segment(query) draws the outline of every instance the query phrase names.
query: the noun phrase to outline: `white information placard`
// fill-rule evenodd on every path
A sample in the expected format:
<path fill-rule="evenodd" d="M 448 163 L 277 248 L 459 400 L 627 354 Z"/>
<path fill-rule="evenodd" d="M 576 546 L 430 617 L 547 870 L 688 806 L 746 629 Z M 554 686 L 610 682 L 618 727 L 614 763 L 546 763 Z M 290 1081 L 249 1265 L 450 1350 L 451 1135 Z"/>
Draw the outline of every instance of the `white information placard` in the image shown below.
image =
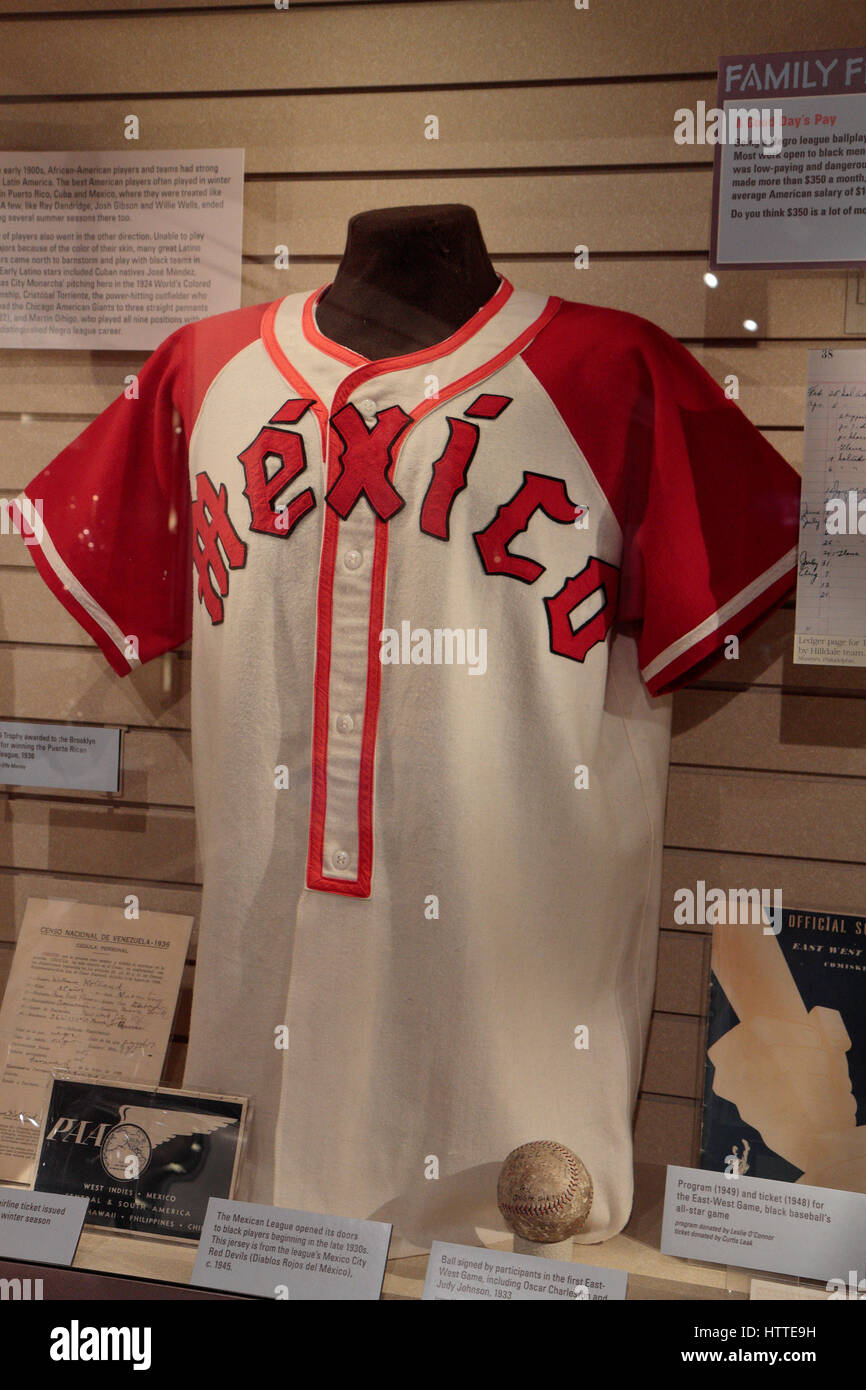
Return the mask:
<path fill-rule="evenodd" d="M 0 721 L 0 784 L 112 792 L 119 791 L 121 733 L 120 729 L 95 726 L 30 723 L 22 721 Z"/>
<path fill-rule="evenodd" d="M 661 1247 L 662 1254 L 816 1279 L 847 1279 L 853 1270 L 861 1278 L 866 1272 L 866 1194 L 781 1181 L 772 1181 L 669 1165 L 667 1171 Z"/>
<path fill-rule="evenodd" d="M 806 267 L 862 265 L 866 232 L 866 48 L 731 56 L 720 58 L 717 103 L 724 138 L 717 139 L 714 179 L 711 262 L 713 268 L 785 265 Z"/>
<path fill-rule="evenodd" d="M 422 1299 L 428 1301 L 544 1301 L 554 1299 L 576 1301 L 617 1301 L 626 1299 L 627 1273 L 620 1270 L 549 1259 L 543 1257 L 509 1253 L 436 1241 L 431 1247 Z"/>
<path fill-rule="evenodd" d="M 301 1211 L 248 1202 L 234 1202 L 210 1198 L 190 1282 L 199 1286 L 291 1301 L 379 1300 L 391 1234 L 390 1224 Z"/>
<path fill-rule="evenodd" d="M 0 1187 L 0 1256 L 66 1266 L 71 1265 L 80 1236 L 89 1201 L 87 1197 L 34 1192 L 15 1188 Z"/>
<path fill-rule="evenodd" d="M 239 307 L 243 204 L 243 149 L 135 151 L 0 152 L 0 348 L 152 349 L 180 325 Z"/>

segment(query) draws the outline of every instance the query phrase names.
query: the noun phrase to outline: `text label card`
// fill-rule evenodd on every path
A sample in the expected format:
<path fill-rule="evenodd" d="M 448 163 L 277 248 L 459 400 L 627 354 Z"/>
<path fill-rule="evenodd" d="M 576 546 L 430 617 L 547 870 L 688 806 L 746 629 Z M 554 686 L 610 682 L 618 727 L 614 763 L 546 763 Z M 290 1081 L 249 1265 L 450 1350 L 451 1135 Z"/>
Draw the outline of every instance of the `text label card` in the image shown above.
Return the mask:
<path fill-rule="evenodd" d="M 716 112 L 724 114 L 717 130 L 710 266 L 808 266 L 861 265 L 866 197 L 862 160 L 866 151 L 866 103 L 864 49 L 731 56 L 720 58 Z"/>
<path fill-rule="evenodd" d="M 799 538 L 794 662 L 805 664 L 866 666 L 866 448 L 866 349 L 824 348 L 809 350 Z"/>
<path fill-rule="evenodd" d="M 120 730 L 95 726 L 43 724 L 0 720 L 0 782 L 15 785 L 112 792 L 119 791 L 120 761 Z"/>
<path fill-rule="evenodd" d="M 379 1300 L 391 1232 L 390 1224 L 304 1212 L 261 1204 L 210 1199 L 191 1278 L 193 1285 L 293 1301 Z"/>
<path fill-rule="evenodd" d="M 2 1187 L 0 1191 L 0 1255 L 6 1258 L 30 1260 L 42 1263 L 70 1266 L 74 1256 L 87 1210 L 89 1198 L 36 1192 L 23 1189 Z"/>
<path fill-rule="evenodd" d="M 153 349 L 180 325 L 239 307 L 243 205 L 243 149 L 133 150 L 111 151 L 0 152 L 0 348 Z"/>
<path fill-rule="evenodd" d="M 436 1241 L 431 1248 L 422 1300 L 509 1300 L 532 1301 L 555 1299 L 594 1301 L 617 1301 L 626 1299 L 627 1274 L 623 1271 L 517 1254 L 512 1254 Z"/>
<path fill-rule="evenodd" d="M 846 1278 L 853 1269 L 863 1275 L 866 1258 L 866 1194 L 778 1181 L 763 1180 L 668 1165 L 661 1246 L 662 1253 L 693 1259 L 819 1279 Z"/>

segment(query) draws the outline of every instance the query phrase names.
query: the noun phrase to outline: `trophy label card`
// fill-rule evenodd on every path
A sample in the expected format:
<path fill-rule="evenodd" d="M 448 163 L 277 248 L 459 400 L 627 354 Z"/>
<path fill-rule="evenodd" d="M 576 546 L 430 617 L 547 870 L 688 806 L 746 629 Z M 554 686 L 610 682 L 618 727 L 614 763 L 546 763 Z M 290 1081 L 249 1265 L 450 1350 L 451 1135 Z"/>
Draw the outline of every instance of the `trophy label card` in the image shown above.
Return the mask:
<path fill-rule="evenodd" d="M 211 1196 L 230 1197 L 234 1189 L 246 1114 L 246 1099 L 187 1092 L 55 1079 L 41 1136 L 34 1190 L 58 1194 L 76 1193 L 91 1199 L 86 1224 L 113 1228 L 123 1233 L 198 1240 Z"/>
<path fill-rule="evenodd" d="M 116 793 L 120 787 L 120 729 L 97 726 L 68 725 L 2 720 L 0 724 L 0 782 L 10 785 L 110 792 Z"/>
<path fill-rule="evenodd" d="M 753 1179 L 737 1173 L 717 1174 L 703 1170 L 668 1165 L 661 1246 L 662 1254 L 818 1279 L 847 1279 L 851 1270 L 863 1277 L 866 1260 L 866 1194 L 786 1182 Z"/>
<path fill-rule="evenodd" d="M 254 1203 L 225 1201 L 214 1198 L 208 1207 L 190 1284 L 278 1299 L 300 1301 L 379 1300 L 391 1234 L 390 1224 L 307 1212 Z"/>
<path fill-rule="evenodd" d="M 422 1300 L 499 1300 L 532 1301 L 559 1299 L 583 1301 L 621 1301 L 626 1297 L 627 1273 L 619 1270 L 435 1241 L 431 1248 Z"/>
<path fill-rule="evenodd" d="M 61 1197 L 54 1194 L 43 1194 L 19 1188 L 1 1187 L 0 1192 L 0 1256 L 10 1259 L 30 1260 L 45 1264 L 70 1265 L 75 1253 L 88 1206 L 88 1198 L 71 1195 Z"/>

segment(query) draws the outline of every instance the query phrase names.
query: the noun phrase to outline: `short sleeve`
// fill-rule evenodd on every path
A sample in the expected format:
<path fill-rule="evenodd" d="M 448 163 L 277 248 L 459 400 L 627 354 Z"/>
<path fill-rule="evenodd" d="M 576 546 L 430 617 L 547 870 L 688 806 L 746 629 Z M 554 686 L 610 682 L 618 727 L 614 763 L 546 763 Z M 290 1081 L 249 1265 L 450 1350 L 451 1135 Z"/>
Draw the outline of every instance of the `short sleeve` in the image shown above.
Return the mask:
<path fill-rule="evenodd" d="M 800 484 L 798 475 L 687 350 L 661 330 L 646 322 L 641 338 L 641 386 L 636 400 L 630 443 L 638 467 L 628 471 L 633 485 L 628 501 L 626 569 L 630 614 L 639 624 L 638 655 L 642 676 L 650 692 L 657 695 L 686 683 L 703 666 L 720 656 L 727 637 L 744 633 L 783 601 L 795 580 Z"/>
<path fill-rule="evenodd" d="M 190 500 L 186 427 L 180 409 L 185 329 L 172 334 L 144 363 L 130 391 L 116 400 L 28 484 L 18 501 L 18 520 L 41 576 L 69 612 L 94 639 L 119 675 L 187 641 L 191 631 Z"/>

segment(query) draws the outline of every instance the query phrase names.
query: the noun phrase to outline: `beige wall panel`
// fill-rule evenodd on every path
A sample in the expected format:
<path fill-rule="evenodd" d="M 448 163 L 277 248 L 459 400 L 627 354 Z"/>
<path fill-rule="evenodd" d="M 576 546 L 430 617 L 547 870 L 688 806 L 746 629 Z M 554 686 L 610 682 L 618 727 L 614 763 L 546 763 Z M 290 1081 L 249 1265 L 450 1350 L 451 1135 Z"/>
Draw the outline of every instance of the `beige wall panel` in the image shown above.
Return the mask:
<path fill-rule="evenodd" d="M 133 729 L 123 737 L 122 787 L 119 800 L 125 802 L 146 803 L 152 806 L 193 807 L 194 801 L 192 777 L 190 736 L 187 732 Z"/>
<path fill-rule="evenodd" d="M 95 643 L 70 615 L 44 583 L 33 567 L 20 569 L 10 568 L 3 571 L 0 581 L 0 641 L 58 643 L 74 646 L 95 647 Z"/>
<path fill-rule="evenodd" d="M 866 796 L 862 779 L 792 774 L 781 778 L 770 773 L 728 772 L 712 769 L 672 767 L 670 773 L 665 836 L 665 845 L 681 848 L 722 850 L 730 852 L 862 861 L 866 844 Z"/>
<path fill-rule="evenodd" d="M 160 1084 L 169 1088 L 180 1089 L 183 1084 L 183 1073 L 185 1064 L 187 1048 L 186 1040 L 172 1038 L 169 1044 L 161 1077 Z"/>
<path fill-rule="evenodd" d="M 184 732 L 144 729 L 134 729 L 124 735 L 122 741 L 122 781 L 120 794 L 81 790 L 66 794 L 50 787 L 28 787 L 19 794 L 42 799 L 96 803 L 107 806 L 134 805 L 193 808 L 193 799 L 189 733 Z"/>
<path fill-rule="evenodd" d="M 122 392 L 125 377 L 139 368 L 148 354 L 107 350 L 94 353 L 76 350 L 19 350 L 0 350 L 0 400 L 5 414 L 34 413 L 52 413 L 97 414 Z M 35 473 L 40 468 L 40 460 L 36 460 Z M 50 461 L 50 454 L 41 463 Z"/>
<path fill-rule="evenodd" d="M 823 342 L 805 339 L 801 342 L 787 343 L 748 341 L 726 344 L 689 344 L 690 350 L 715 380 L 721 383 L 731 372 L 739 378 L 739 404 L 752 421 L 763 427 L 802 427 L 804 421 L 808 348 L 828 345 Z"/>
<path fill-rule="evenodd" d="M 685 927 L 674 931 L 665 929 L 660 932 L 654 1010 L 674 1014 L 702 1014 L 706 1007 L 709 973 L 709 939 L 706 933 L 699 930 L 691 933 Z"/>
<path fill-rule="evenodd" d="M 753 351 L 753 343 L 741 327 L 745 317 L 755 316 L 766 339 L 793 337 L 807 321 L 812 333 L 828 339 L 840 337 L 844 320 L 845 276 L 819 272 L 813 281 L 782 271 L 725 277 L 718 291 L 710 291 L 702 284 L 704 261 L 674 257 L 649 259 L 592 259 L 588 271 L 575 271 L 570 260 L 503 258 L 496 266 L 517 288 L 640 314 L 680 339 L 721 338 L 741 339 L 744 350 Z M 71 387 L 56 390 L 50 358 L 63 354 L 80 363 L 78 384 L 95 414 L 119 394 L 126 374 L 139 368 L 147 353 L 99 353 L 110 358 L 109 372 L 93 373 L 93 355 L 67 350 L 40 350 L 41 370 L 52 379 L 34 382 L 34 393 L 5 397 L 10 409 L 66 412 Z M 8 417 L 0 420 L 0 489 L 14 493 L 84 427 L 91 416 L 76 416 L 77 429 L 63 421 L 47 421 L 31 414 L 25 423 Z M 338 259 L 295 262 L 289 272 L 275 270 L 271 262 L 247 261 L 243 267 L 243 301 L 245 305 L 269 302 L 286 294 L 313 290 L 333 279 Z M 33 358 L 36 353 L 7 351 L 0 356 L 0 371 L 14 371 L 14 358 Z M 735 340 L 726 349 L 733 354 L 741 349 Z M 96 383 L 106 388 L 97 395 L 90 388 Z M 35 394 L 43 384 L 53 389 Z"/>
<path fill-rule="evenodd" d="M 636 1163 L 648 1164 L 693 1166 L 697 1162 L 699 1154 L 699 1104 L 694 1100 L 684 1098 L 672 1099 L 644 1094 L 640 1098 L 636 1109 L 634 1138 Z"/>
<path fill-rule="evenodd" d="M 702 1018 L 685 1015 L 657 1013 L 652 1017 L 640 1090 L 652 1094 L 697 1098 L 703 1094 L 704 1055 L 706 1024 Z"/>
<path fill-rule="evenodd" d="M 22 543 L 22 538 L 11 530 L 5 533 L 0 532 L 0 587 L 3 583 L 3 569 L 7 568 L 24 569 L 30 568 L 33 564 L 32 553 L 28 546 Z M 12 492 L 4 494 L 4 500 L 12 497 Z"/>
<path fill-rule="evenodd" d="M 713 291 L 702 283 L 708 259 L 686 255 L 621 258 L 591 256 L 589 269 L 577 271 L 570 259 L 499 259 L 496 267 L 519 288 L 636 313 L 681 339 L 730 338 L 751 345 L 753 338 L 743 327 L 744 320 L 753 317 L 758 324 L 760 339 L 800 338 L 807 323 L 812 337 L 838 338 L 844 333 L 846 274 L 829 271 L 806 273 L 782 270 L 720 273 L 719 287 Z M 329 267 L 319 284 L 331 279 L 334 271 Z"/>
<path fill-rule="evenodd" d="M 398 91 L 225 96 L 213 101 L 179 97 L 142 98 L 135 101 L 142 132 L 135 149 L 244 148 L 246 174 L 479 169 L 571 165 L 601 165 L 712 162 L 713 147 L 676 144 L 674 111 L 702 100 L 714 104 L 715 81 L 668 78 L 652 82 L 546 87 L 514 87 L 407 92 Z M 96 100 L 74 104 L 47 100 L 37 102 L 20 101 L 0 107 L 0 148 L 15 150 L 97 150 L 118 147 L 129 101 Z M 426 140 L 424 122 L 431 112 L 440 120 L 440 139 Z"/>
<path fill-rule="evenodd" d="M 55 14 L 87 12 L 98 14 L 107 11 L 132 14 L 154 8 L 153 0 L 38 0 L 39 12 Z M 216 0 L 162 0 L 161 10 L 182 12 L 200 10 L 214 10 Z M 0 14 L 26 15 L 34 9 L 34 0 L 0 0 Z M 336 0 L 270 0 L 276 8 L 279 3 L 287 10 L 302 5 L 333 5 Z M 262 8 L 269 0 L 231 0 L 233 8 L 250 7 Z M 371 4 L 372 0 L 338 0 L 339 4 Z M 387 0 L 388 4 L 414 3 L 416 0 Z M 429 4 L 446 3 L 450 0 L 428 0 Z M 487 0 L 487 3 L 497 3 L 497 0 Z"/>
<path fill-rule="evenodd" d="M 754 684 L 782 686 L 799 691 L 833 692 L 862 694 L 864 687 L 864 674 L 862 668 L 794 664 L 793 659 L 795 613 L 792 605 L 777 610 L 741 644 L 739 658 L 735 661 L 721 661 L 703 675 L 696 684 L 738 688 Z M 774 432 L 767 435 L 775 443 Z M 675 695 L 675 707 L 680 695 Z"/>
<path fill-rule="evenodd" d="M 697 881 L 702 879 L 707 889 L 718 886 L 727 892 L 731 888 L 765 888 L 769 891 L 781 889 L 784 904 L 794 908 L 825 909 L 866 917 L 866 863 L 823 862 L 815 859 L 765 856 L 756 853 L 730 854 L 713 849 L 697 851 L 667 848 L 664 853 L 660 921 L 663 929 L 687 933 L 698 932 L 711 933 L 711 927 L 704 924 L 680 925 L 674 921 L 675 893 L 683 887 L 694 891 Z"/>
<path fill-rule="evenodd" d="M 65 874 L 90 875 L 126 880 L 131 884 L 150 879 L 176 885 L 201 883 L 201 875 L 195 852 L 194 814 L 184 809 L 163 810 L 159 809 L 142 810 L 96 805 L 87 802 L 67 803 L 16 796 L 0 798 L 0 866 Z"/>
<path fill-rule="evenodd" d="M 705 251 L 709 244 L 712 179 L 710 168 L 665 171 L 626 171 L 492 176 L 376 178 L 324 180 L 252 180 L 245 188 L 244 249 L 247 254 L 272 255 L 275 244 L 286 243 L 292 255 L 340 255 L 345 243 L 346 222 L 350 214 L 402 204 L 469 203 L 476 209 L 485 239 L 494 257 L 500 248 L 511 254 L 569 252 L 579 243 L 597 251 Z"/>
<path fill-rule="evenodd" d="M 122 391 L 124 376 L 140 367 L 147 354 L 140 353 L 21 350 L 0 352 L 0 396 L 6 413 L 60 413 L 74 399 L 77 412 L 85 410 L 99 413 Z M 803 424 L 808 348 L 827 346 L 827 340 L 804 339 L 799 343 L 751 341 L 718 344 L 688 343 L 689 349 L 719 383 L 733 372 L 740 378 L 740 405 L 752 421 L 761 427 L 801 428 Z M 313 288 L 324 280 L 305 276 L 296 288 Z M 293 292 L 290 282 L 283 292 Z"/>
<path fill-rule="evenodd" d="M 189 699 L 191 660 L 174 652 L 168 659 L 171 682 L 170 692 L 162 693 L 163 661 L 156 659 L 125 677 L 118 677 L 98 649 L 50 648 L 35 646 L 0 646 L 0 718 L 87 722 L 120 725 L 163 726 L 188 729 L 190 721 Z M 0 576 L 1 586 L 6 576 Z"/>
<path fill-rule="evenodd" d="M 0 941 L 10 942 L 16 940 L 28 898 L 51 898 L 91 903 L 101 906 L 124 907 L 127 894 L 138 895 L 141 911 L 145 910 L 192 915 L 195 919 L 189 956 L 194 959 L 197 934 L 197 923 L 200 906 L 200 889 L 196 887 L 179 888 L 138 881 L 104 881 L 96 878 L 70 877 L 5 868 L 0 871 Z"/>
<path fill-rule="evenodd" d="M 745 768 L 784 772 L 812 772 L 866 778 L 866 701 L 861 697 L 823 698 L 765 689 L 733 693 L 698 689 L 680 692 L 676 701 L 671 759 L 673 763 Z"/>
<path fill-rule="evenodd" d="M 23 419 L 0 417 L 0 492 L 10 497 L 16 494 L 36 473 L 85 428 L 92 415 L 67 415 L 65 407 L 68 402 L 61 398 L 56 405 L 65 418 L 49 419 L 27 416 Z M 8 562 L 4 554 L 3 563 Z M 10 350 L 8 356 L 15 356 Z"/>
<path fill-rule="evenodd" d="M 629 5 L 626 19 L 621 7 L 595 3 L 583 12 L 560 0 L 467 0 L 450 5 L 421 2 L 395 6 L 300 6 L 283 13 L 265 5 L 251 13 L 213 10 L 206 15 L 151 13 L 141 16 L 40 19 L 37 44 L 34 21 L 11 19 L 3 24 L 3 85 L 8 95 L 97 94 L 106 92 L 211 91 L 329 87 L 446 84 L 714 72 L 719 53 L 802 49 L 844 46 L 862 42 L 862 0 L 837 0 L 817 13 L 803 2 L 745 7 L 740 0 L 718 0 L 707 22 L 694 22 L 698 12 L 657 0 Z"/>

